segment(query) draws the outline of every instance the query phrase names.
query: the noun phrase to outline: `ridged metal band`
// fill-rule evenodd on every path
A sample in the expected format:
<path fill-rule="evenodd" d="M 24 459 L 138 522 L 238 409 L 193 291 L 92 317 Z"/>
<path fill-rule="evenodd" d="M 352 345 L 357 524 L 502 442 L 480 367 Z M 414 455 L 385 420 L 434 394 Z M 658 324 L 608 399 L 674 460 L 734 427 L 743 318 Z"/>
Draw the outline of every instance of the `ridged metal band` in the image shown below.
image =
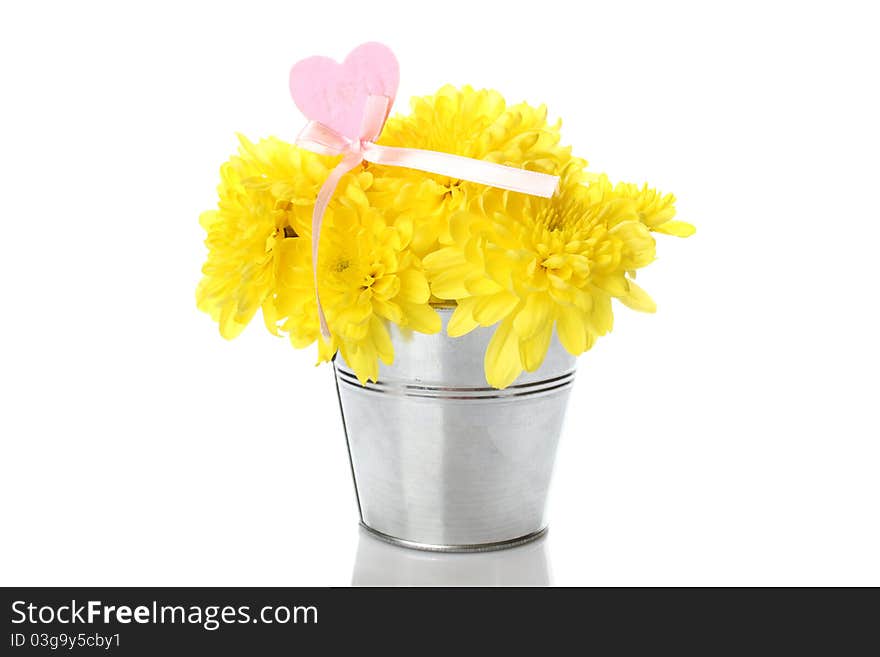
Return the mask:
<path fill-rule="evenodd" d="M 366 392 L 409 397 L 463 400 L 482 399 L 505 399 L 549 393 L 570 387 L 573 382 L 575 371 L 573 370 L 552 378 L 534 382 L 512 385 L 502 390 L 490 387 L 457 387 L 407 383 L 390 381 L 369 382 L 365 385 L 361 384 L 354 373 L 340 366 L 338 362 L 334 362 L 338 382 Z"/>
<path fill-rule="evenodd" d="M 546 534 L 548 530 L 546 526 L 539 530 L 526 535 L 507 540 L 485 543 L 449 545 L 424 543 L 398 538 L 376 530 L 361 522 L 361 527 L 371 535 L 385 542 L 402 547 L 432 552 L 459 553 L 489 552 L 519 546 L 537 540 Z"/>

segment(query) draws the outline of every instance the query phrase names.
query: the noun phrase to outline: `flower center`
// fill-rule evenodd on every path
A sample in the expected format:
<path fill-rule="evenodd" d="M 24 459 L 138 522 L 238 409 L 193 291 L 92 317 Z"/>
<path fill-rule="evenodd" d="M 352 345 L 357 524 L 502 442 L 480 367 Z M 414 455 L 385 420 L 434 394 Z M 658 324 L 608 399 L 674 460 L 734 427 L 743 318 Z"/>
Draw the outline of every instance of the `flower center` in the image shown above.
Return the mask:
<path fill-rule="evenodd" d="M 271 253 L 279 239 L 298 237 L 298 235 L 293 227 L 288 225 L 281 228 L 275 228 L 270 236 L 267 237 L 264 245 L 265 253 L 267 254 Z"/>
<path fill-rule="evenodd" d="M 364 277 L 362 285 L 362 289 L 367 289 L 372 288 L 373 284 L 380 280 L 385 274 L 385 268 L 381 265 L 374 264 L 370 268 Z"/>
<path fill-rule="evenodd" d="M 443 195 L 445 199 L 451 198 L 457 194 L 460 188 L 462 181 L 460 180 L 452 180 L 446 187 L 446 191 Z"/>

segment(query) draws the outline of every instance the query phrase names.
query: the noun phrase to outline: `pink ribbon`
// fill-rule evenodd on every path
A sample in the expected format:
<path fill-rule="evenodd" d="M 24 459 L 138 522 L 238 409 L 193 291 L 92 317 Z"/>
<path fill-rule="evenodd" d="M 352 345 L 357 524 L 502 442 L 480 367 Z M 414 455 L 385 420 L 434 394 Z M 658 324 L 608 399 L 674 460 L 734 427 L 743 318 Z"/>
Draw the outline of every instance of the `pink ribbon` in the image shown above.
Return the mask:
<path fill-rule="evenodd" d="M 352 140 L 318 121 L 310 121 L 295 140 L 297 146 L 322 155 L 342 155 L 343 158 L 331 172 L 317 195 L 312 217 L 312 254 L 313 276 L 321 334 L 328 339 L 330 334 L 318 291 L 318 260 L 320 232 L 325 211 L 342 176 L 364 161 L 383 165 L 404 167 L 521 193 L 548 198 L 554 194 L 559 180 L 558 176 L 516 168 L 476 159 L 431 150 L 385 146 L 373 143 L 379 136 L 389 113 L 391 100 L 386 96 L 368 95 L 359 137 Z"/>

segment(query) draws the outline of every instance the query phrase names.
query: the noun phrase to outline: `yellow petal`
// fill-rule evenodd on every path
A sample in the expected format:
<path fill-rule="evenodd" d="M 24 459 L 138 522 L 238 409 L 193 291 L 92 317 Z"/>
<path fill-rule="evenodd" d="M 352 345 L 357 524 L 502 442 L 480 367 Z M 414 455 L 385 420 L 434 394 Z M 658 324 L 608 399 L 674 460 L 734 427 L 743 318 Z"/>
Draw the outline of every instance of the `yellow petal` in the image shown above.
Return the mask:
<path fill-rule="evenodd" d="M 451 267 L 457 266 L 465 263 L 464 257 L 461 251 L 455 247 L 443 247 L 425 256 L 422 261 L 425 268 L 429 275 L 437 274 Z"/>
<path fill-rule="evenodd" d="M 472 309 L 477 300 L 473 298 L 459 300 L 447 326 L 447 334 L 451 337 L 459 337 L 468 333 L 480 324 L 472 317 Z"/>
<path fill-rule="evenodd" d="M 501 292 L 496 294 L 477 298 L 472 310 L 473 318 L 483 326 L 490 326 L 506 318 L 516 307 L 519 303 L 519 299 L 514 295 L 508 292 Z"/>
<path fill-rule="evenodd" d="M 413 233 L 410 246 L 414 252 L 420 255 L 427 253 L 436 246 L 437 241 L 446 229 L 446 219 L 444 215 L 439 215 L 421 223 L 418 229 Z"/>
<path fill-rule="evenodd" d="M 429 334 L 438 333 L 442 327 L 441 319 L 438 313 L 428 304 L 415 304 L 401 301 L 400 306 L 403 316 L 402 326 L 422 333 Z"/>
<path fill-rule="evenodd" d="M 671 220 L 653 228 L 655 232 L 681 237 L 688 237 L 692 235 L 696 232 L 696 227 L 686 222 L 675 220 Z"/>
<path fill-rule="evenodd" d="M 482 296 L 496 293 L 502 291 L 504 288 L 486 275 L 484 272 L 476 271 L 465 279 L 465 286 L 471 296 Z"/>
<path fill-rule="evenodd" d="M 524 340 L 531 338 L 549 325 L 552 330 L 553 321 L 552 314 L 554 305 L 549 296 L 541 292 L 535 292 L 528 296 L 524 305 L 515 316 L 514 327 L 519 337 Z"/>
<path fill-rule="evenodd" d="M 402 301 L 420 304 L 427 303 L 431 294 L 428 283 L 424 274 L 416 269 L 408 269 L 398 273 L 398 277 L 400 281 L 400 289 L 398 293 L 399 299 Z"/>
<path fill-rule="evenodd" d="M 338 322 L 331 324 L 330 328 L 334 335 L 338 335 L 342 341 L 349 342 L 360 342 L 368 339 L 370 328 L 370 321 L 368 319 L 359 323 L 340 323 Z"/>
<path fill-rule="evenodd" d="M 199 222 L 204 230 L 209 231 L 218 223 L 221 221 L 220 213 L 216 211 L 205 211 L 199 217 Z"/>
<path fill-rule="evenodd" d="M 403 214 L 396 219 L 394 225 L 398 232 L 402 246 L 407 246 L 411 242 L 414 230 L 414 223 L 411 217 L 407 214 Z"/>
<path fill-rule="evenodd" d="M 578 356 L 586 350 L 587 341 L 586 328 L 586 318 L 584 313 L 576 307 L 563 307 L 558 310 L 556 321 L 557 334 L 562 345 L 571 355 Z"/>
<path fill-rule="evenodd" d="M 545 357 L 549 347 L 553 331 L 553 322 L 551 321 L 541 325 L 536 333 L 526 340 L 520 340 L 519 347 L 521 361 L 526 371 L 532 372 L 538 369 L 542 363 Z"/>
<path fill-rule="evenodd" d="M 402 283 L 398 275 L 385 275 L 373 283 L 372 286 L 373 293 L 383 299 L 389 299 L 398 295 L 401 289 Z"/>
<path fill-rule="evenodd" d="M 374 315 L 370 321 L 370 337 L 375 348 L 378 356 L 386 365 L 392 365 L 394 358 L 394 351 L 391 339 L 387 329 L 383 321 Z"/>
<path fill-rule="evenodd" d="M 330 339 L 326 339 L 322 336 L 319 336 L 318 341 L 318 354 L 319 362 L 328 362 L 333 358 L 337 350 L 337 346 L 335 338 L 332 335 Z"/>
<path fill-rule="evenodd" d="M 317 340 L 315 333 L 307 330 L 303 330 L 301 327 L 297 327 L 298 330 L 289 332 L 288 337 L 292 346 L 295 348 L 300 349 L 307 347 Z M 320 359 L 320 363 L 332 358 L 333 353 L 335 353 L 335 349 L 330 354 L 329 358 Z"/>
<path fill-rule="evenodd" d="M 604 335 L 610 331 L 613 325 L 613 315 L 610 297 L 606 294 L 597 291 L 593 296 L 593 305 L 588 317 L 588 331 L 596 335 L 600 336 Z"/>
<path fill-rule="evenodd" d="M 375 350 L 370 344 L 364 343 L 358 343 L 348 344 L 344 343 L 340 345 L 340 350 L 346 362 L 354 371 L 360 383 L 364 386 L 369 380 L 378 381 L 378 362 Z"/>
<path fill-rule="evenodd" d="M 610 275 L 593 277 L 593 283 L 603 291 L 610 295 L 618 298 L 622 298 L 628 294 L 628 285 L 624 273 L 621 271 Z"/>
<path fill-rule="evenodd" d="M 617 225 L 608 233 L 623 241 L 623 248 L 621 254 L 621 267 L 626 270 L 639 268 L 648 265 L 655 259 L 656 251 L 656 246 L 654 238 L 646 226 L 638 221 L 628 221 Z"/>
<path fill-rule="evenodd" d="M 344 307 L 341 311 L 331 312 L 335 307 L 330 302 L 332 298 L 326 298 L 322 294 L 322 300 L 325 306 L 325 310 L 328 314 L 328 321 L 334 324 L 359 324 L 367 320 L 373 311 L 373 307 L 369 300 L 362 300 Z"/>
<path fill-rule="evenodd" d="M 403 324 L 403 314 L 399 304 L 382 300 L 378 298 L 373 298 L 372 304 L 373 311 L 377 314 L 398 324 Z"/>
<path fill-rule="evenodd" d="M 510 255 L 505 253 L 491 252 L 487 254 L 485 262 L 485 268 L 488 275 L 501 286 L 508 287 L 512 287 L 511 281 L 515 262 L 511 260 Z"/>
<path fill-rule="evenodd" d="M 481 226 L 485 225 L 485 220 L 478 215 L 466 211 L 462 211 L 451 216 L 449 221 L 450 229 L 450 236 L 454 244 L 462 245 L 467 242 L 471 234 L 472 229 L 476 226 Z"/>
<path fill-rule="evenodd" d="M 430 280 L 430 287 L 433 294 L 444 299 L 459 299 L 468 297 L 470 294 L 464 282 L 467 276 L 473 271 L 473 267 L 468 264 L 445 270 L 441 273 L 432 276 Z"/>
<path fill-rule="evenodd" d="M 656 312 L 656 304 L 646 292 L 632 281 L 627 281 L 629 290 L 627 295 L 620 297 L 620 301 L 630 308 L 644 312 L 652 313 Z"/>
<path fill-rule="evenodd" d="M 278 313 L 273 299 L 266 299 L 263 303 L 261 308 L 265 326 L 272 334 L 277 336 L 279 335 L 278 326 Z"/>
<path fill-rule="evenodd" d="M 345 188 L 343 193 L 345 197 L 349 199 L 357 205 L 368 207 L 369 202 L 365 193 L 357 184 L 348 184 Z"/>
<path fill-rule="evenodd" d="M 501 389 L 505 388 L 515 381 L 523 369 L 520 358 L 518 339 L 514 330 L 512 319 L 508 319 L 499 325 L 490 341 L 485 354 L 484 367 L 487 381 L 490 386 Z"/>
<path fill-rule="evenodd" d="M 239 323 L 235 320 L 235 315 L 234 308 L 230 306 L 225 306 L 221 311 L 219 319 L 219 327 L 222 337 L 228 339 L 232 339 L 236 337 L 242 332 L 247 324 Z"/>

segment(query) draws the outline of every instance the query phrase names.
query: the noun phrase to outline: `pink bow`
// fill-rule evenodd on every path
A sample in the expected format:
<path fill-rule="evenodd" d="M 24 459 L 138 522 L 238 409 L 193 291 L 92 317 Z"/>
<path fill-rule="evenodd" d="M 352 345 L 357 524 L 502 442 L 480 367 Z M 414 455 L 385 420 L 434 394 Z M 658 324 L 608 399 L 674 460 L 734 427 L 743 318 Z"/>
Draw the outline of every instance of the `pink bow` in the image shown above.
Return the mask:
<path fill-rule="evenodd" d="M 342 176 L 364 161 L 384 165 L 410 168 L 507 190 L 548 198 L 554 194 L 559 180 L 558 176 L 516 168 L 476 159 L 441 152 L 410 148 L 383 146 L 374 143 L 381 133 L 390 110 L 391 98 L 383 95 L 368 95 L 358 140 L 351 139 L 318 121 L 310 121 L 296 139 L 296 146 L 324 155 L 343 155 L 343 159 L 331 172 L 318 193 L 312 217 L 312 253 L 313 275 L 321 333 L 324 338 L 330 338 L 330 333 L 318 291 L 318 259 L 320 234 L 324 213 Z"/>

